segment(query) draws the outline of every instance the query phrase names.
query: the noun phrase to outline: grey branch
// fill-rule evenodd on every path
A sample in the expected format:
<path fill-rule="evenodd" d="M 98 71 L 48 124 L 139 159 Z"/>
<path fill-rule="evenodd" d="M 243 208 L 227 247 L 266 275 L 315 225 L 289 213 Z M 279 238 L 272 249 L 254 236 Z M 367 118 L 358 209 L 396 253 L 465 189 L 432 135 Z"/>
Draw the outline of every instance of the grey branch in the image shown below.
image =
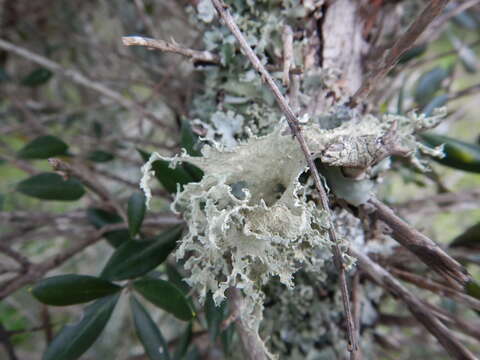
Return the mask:
<path fill-rule="evenodd" d="M 253 51 L 230 13 L 226 4 L 221 0 L 211 0 L 219 15 L 233 34 L 239 43 L 242 50 L 253 66 L 260 74 L 263 80 L 271 90 L 280 108 L 285 115 L 293 136 L 297 139 L 303 152 L 308 166 L 313 176 L 316 189 L 320 197 L 323 209 L 330 214 L 327 194 L 321 181 L 309 148 L 302 134 L 297 117 L 282 94 L 276 83 Z M 333 256 L 335 265 L 339 273 L 340 286 L 345 314 L 347 320 L 348 350 L 351 352 L 356 352 L 358 348 L 358 344 L 350 302 L 346 278 L 346 273 L 342 258 L 342 254 L 337 239 L 333 224 L 329 215 L 330 226 L 328 230 L 330 239 L 334 245 L 333 248 Z"/>
<path fill-rule="evenodd" d="M 126 36 L 122 38 L 123 44 L 127 46 L 141 46 L 166 52 L 176 53 L 192 59 L 192 61 L 197 62 L 209 63 L 216 64 L 220 64 L 220 60 L 219 56 L 208 51 L 200 51 L 182 47 L 177 44 L 155 39 L 145 37 L 137 36 Z"/>
<path fill-rule="evenodd" d="M 379 83 L 397 63 L 402 54 L 403 54 L 413 46 L 415 42 L 427 27 L 442 11 L 448 2 L 450 0 L 431 0 L 418 17 L 410 26 L 406 32 L 395 42 L 393 46 L 384 53 L 379 63 L 374 66 L 372 72 L 368 74 L 363 84 L 356 92 L 353 96 L 350 105 L 353 106 L 363 100 Z"/>
<path fill-rule="evenodd" d="M 417 256 L 422 261 L 433 270 L 437 272 L 451 282 L 450 280 L 454 281 L 453 285 L 460 289 L 471 279 L 466 269 L 454 259 L 445 252 L 433 241 L 412 227 L 401 219 L 387 206 L 377 199 L 373 198 L 368 203 L 374 206 L 376 216 L 393 230 L 393 238 Z"/>
<path fill-rule="evenodd" d="M 392 294 L 404 302 L 412 314 L 442 345 L 445 349 L 453 358 L 461 360 L 473 360 L 477 359 L 468 349 L 459 342 L 450 330 L 435 317 L 427 306 L 418 298 L 410 292 L 396 279 L 390 273 L 373 261 L 366 255 L 360 251 L 351 247 L 350 252 L 353 256 L 357 258 L 359 267 L 363 271 L 378 284 L 383 287 Z"/>

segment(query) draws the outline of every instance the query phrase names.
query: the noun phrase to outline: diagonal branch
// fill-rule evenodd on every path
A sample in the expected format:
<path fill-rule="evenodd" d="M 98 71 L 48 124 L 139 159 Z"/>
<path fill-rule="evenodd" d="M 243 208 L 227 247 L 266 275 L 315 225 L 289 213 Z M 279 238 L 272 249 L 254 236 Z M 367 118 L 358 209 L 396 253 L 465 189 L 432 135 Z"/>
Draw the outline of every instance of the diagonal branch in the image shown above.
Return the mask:
<path fill-rule="evenodd" d="M 375 213 L 378 218 L 390 227 L 393 232 L 393 238 L 406 248 L 416 255 L 423 262 L 432 269 L 437 272 L 452 283 L 452 279 L 455 285 L 461 288 L 470 280 L 470 276 L 464 267 L 440 248 L 435 242 L 412 227 L 401 219 L 387 206 L 376 198 L 369 199 L 369 204 L 373 205 L 375 209 Z"/>
<path fill-rule="evenodd" d="M 453 358 L 461 360 L 475 360 L 476 358 L 468 349 L 459 342 L 453 334 L 432 312 L 420 299 L 410 292 L 396 279 L 387 271 L 378 264 L 373 261 L 366 255 L 362 252 L 352 247 L 349 250 L 352 256 L 356 257 L 360 268 L 363 271 L 377 283 L 392 294 L 404 302 L 412 314 L 442 345 L 445 349 Z"/>
<path fill-rule="evenodd" d="M 143 46 L 152 49 L 179 54 L 192 59 L 192 61 L 197 62 L 216 64 L 220 64 L 220 60 L 219 56 L 208 51 L 200 51 L 182 47 L 177 44 L 145 37 L 137 36 L 126 36 L 122 37 L 122 41 L 125 46 Z"/>
<path fill-rule="evenodd" d="M 403 54 L 413 46 L 415 42 L 427 27 L 443 10 L 449 0 L 431 0 L 418 17 L 410 26 L 406 32 L 394 44 L 390 49 L 386 50 L 378 64 L 374 66 L 372 71 L 367 76 L 361 87 L 355 93 L 350 101 L 349 105 L 353 107 L 364 99 L 379 83 L 397 63 L 402 54 Z"/>
<path fill-rule="evenodd" d="M 291 108 L 275 82 L 269 73 L 251 48 L 229 11 L 227 5 L 221 0 L 211 0 L 219 15 L 238 41 L 242 50 L 253 66 L 260 74 L 263 80 L 273 93 L 280 108 L 285 115 L 293 136 L 296 137 L 305 156 L 306 161 L 313 176 L 316 189 L 320 197 L 323 209 L 328 213 L 330 213 L 327 195 L 321 181 L 309 148 L 302 134 L 298 119 Z M 348 349 L 351 353 L 355 353 L 358 349 L 358 344 L 350 302 L 345 269 L 342 258 L 342 254 L 337 239 L 333 224 L 329 215 L 330 226 L 328 230 L 330 239 L 334 245 L 333 248 L 333 256 L 335 265 L 339 273 L 340 286 L 345 314 L 347 321 Z"/>

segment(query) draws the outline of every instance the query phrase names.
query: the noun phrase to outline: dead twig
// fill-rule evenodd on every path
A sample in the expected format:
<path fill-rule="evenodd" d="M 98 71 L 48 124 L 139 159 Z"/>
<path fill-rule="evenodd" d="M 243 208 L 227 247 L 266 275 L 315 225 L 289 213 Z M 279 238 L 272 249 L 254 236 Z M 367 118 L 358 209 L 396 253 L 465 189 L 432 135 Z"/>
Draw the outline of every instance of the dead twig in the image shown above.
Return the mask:
<path fill-rule="evenodd" d="M 449 297 L 472 308 L 480 311 L 480 301 L 468 295 L 463 293 L 444 285 L 429 279 L 423 276 L 419 276 L 406 271 L 401 270 L 397 269 L 392 269 L 391 272 L 399 278 L 405 281 L 415 285 L 418 287 L 431 291 L 440 295 Z"/>
<path fill-rule="evenodd" d="M 376 198 L 371 198 L 368 203 L 375 208 L 375 215 L 382 221 L 391 228 L 393 238 L 413 253 L 430 268 L 444 277 L 458 289 L 462 289 L 465 284 L 472 279 L 466 269 L 459 263 L 445 252 L 433 241 L 412 227 L 401 219 L 387 206 Z"/>
<path fill-rule="evenodd" d="M 309 148 L 304 138 L 296 116 L 278 87 L 274 80 L 253 51 L 230 13 L 226 4 L 221 0 L 211 0 L 219 15 L 235 37 L 239 43 L 241 48 L 253 66 L 260 74 L 263 80 L 273 93 L 280 108 L 285 115 L 292 134 L 297 139 L 304 154 L 306 161 L 314 180 L 316 189 L 320 197 L 322 208 L 330 214 L 328 198 L 315 165 Z M 333 248 L 333 256 L 335 265 L 339 273 L 339 278 L 343 304 L 347 322 L 348 350 L 352 352 L 356 352 L 358 348 L 358 343 L 355 330 L 346 278 L 346 273 L 342 258 L 342 254 L 337 239 L 334 227 L 329 216 L 330 225 L 328 230 L 330 239 L 334 245 Z"/>
<path fill-rule="evenodd" d="M 453 358 L 461 360 L 473 360 L 477 359 L 468 349 L 459 342 L 451 331 L 440 321 L 435 316 L 429 308 L 417 297 L 410 292 L 395 278 L 387 271 L 378 264 L 374 262 L 364 253 L 352 247 L 350 249 L 351 255 L 357 258 L 359 268 L 375 281 L 379 285 L 383 287 L 394 296 L 403 301 L 415 318 L 424 325 L 427 330 L 441 343 L 444 348 Z"/>
<path fill-rule="evenodd" d="M 171 43 L 161 40 L 138 36 L 122 36 L 122 41 L 125 46 L 143 46 L 152 49 L 161 50 L 159 51 L 174 53 L 182 55 L 189 58 L 195 62 L 207 63 L 216 64 L 220 64 L 220 58 L 219 56 L 208 51 L 200 51 L 182 47 L 175 43 Z"/>
<path fill-rule="evenodd" d="M 410 26 L 406 32 L 394 43 L 392 47 L 384 52 L 378 64 L 374 66 L 370 74 L 368 74 L 360 88 L 355 93 L 349 102 L 349 106 L 353 107 L 364 99 L 379 83 L 397 63 L 402 54 L 403 54 L 412 47 L 418 38 L 426 28 L 443 10 L 449 0 L 431 0 L 418 17 Z"/>

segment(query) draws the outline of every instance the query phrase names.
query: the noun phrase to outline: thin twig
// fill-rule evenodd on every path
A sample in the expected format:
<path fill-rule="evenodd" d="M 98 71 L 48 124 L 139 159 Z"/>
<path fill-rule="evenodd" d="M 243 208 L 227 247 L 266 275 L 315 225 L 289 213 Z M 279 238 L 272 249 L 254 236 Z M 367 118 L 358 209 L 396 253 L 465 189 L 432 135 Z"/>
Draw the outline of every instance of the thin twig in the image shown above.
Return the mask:
<path fill-rule="evenodd" d="M 260 74 L 263 80 L 272 91 L 280 108 L 285 115 L 293 136 L 296 137 L 305 156 L 306 161 L 313 176 L 316 189 L 320 197 L 322 208 L 330 215 L 329 205 L 327 196 L 314 162 L 309 148 L 302 134 L 298 119 L 291 108 L 275 82 L 253 51 L 230 13 L 226 4 L 221 0 L 211 0 L 219 15 L 233 34 L 239 43 L 241 48 L 253 66 Z M 352 314 L 346 277 L 346 273 L 342 258 L 342 255 L 331 218 L 329 215 L 330 225 L 328 231 L 330 239 L 333 244 L 333 256 L 335 265 L 339 273 L 339 278 L 343 304 L 347 322 L 348 350 L 352 352 L 356 352 L 358 348 L 358 343 L 354 326 L 354 322 Z"/>
<path fill-rule="evenodd" d="M 179 54 L 192 59 L 192 61 L 196 62 L 216 64 L 220 64 L 220 58 L 219 56 L 208 51 L 200 51 L 182 47 L 177 44 L 155 39 L 145 37 L 137 36 L 122 36 L 122 41 L 125 46 L 143 46 L 152 49 Z"/>
<path fill-rule="evenodd" d="M 349 105 L 353 107 L 364 99 L 379 83 L 397 63 L 402 54 L 403 54 L 412 47 L 417 39 L 431 22 L 442 12 L 449 0 L 431 0 L 418 17 L 410 26 L 406 32 L 395 42 L 391 48 L 384 53 L 379 62 L 367 76 L 362 85 L 353 96 Z"/>
<path fill-rule="evenodd" d="M 470 351 L 457 340 L 453 333 L 434 316 L 428 307 L 417 297 L 410 292 L 396 279 L 387 271 L 378 264 L 374 262 L 366 255 L 362 252 L 350 246 L 350 250 L 351 255 L 357 258 L 357 262 L 361 270 L 367 274 L 377 283 L 405 303 L 414 317 L 425 326 L 425 327 L 442 345 L 449 354 L 456 359 L 463 360 L 475 360 L 476 358 Z"/>
<path fill-rule="evenodd" d="M 0 48 L 32 61 L 64 77 L 69 79 L 78 84 L 95 91 L 113 100 L 126 109 L 140 113 L 157 125 L 163 128 L 168 128 L 168 126 L 164 124 L 153 114 L 144 110 L 141 106 L 117 92 L 96 81 L 90 79 L 78 71 L 71 69 L 66 69 L 59 64 L 44 57 L 34 53 L 24 48 L 20 47 L 2 39 L 0 39 Z"/>
<path fill-rule="evenodd" d="M 372 198 L 368 201 L 375 209 L 375 213 L 378 218 L 391 228 L 393 237 L 398 242 L 413 253 L 428 266 L 448 280 L 454 280 L 456 287 L 461 289 L 471 279 L 466 269 L 459 263 L 440 248 L 435 242 L 412 227 L 401 219 L 387 206 L 376 198 Z"/>
<path fill-rule="evenodd" d="M 424 289 L 429 290 L 442 296 L 447 296 L 455 300 L 468 306 L 473 309 L 480 311 L 480 300 L 475 299 L 475 298 L 444 285 L 429 279 L 426 277 L 413 274 L 409 272 L 397 269 L 392 269 L 391 272 L 399 278 L 405 281 L 413 284 L 419 287 Z"/>

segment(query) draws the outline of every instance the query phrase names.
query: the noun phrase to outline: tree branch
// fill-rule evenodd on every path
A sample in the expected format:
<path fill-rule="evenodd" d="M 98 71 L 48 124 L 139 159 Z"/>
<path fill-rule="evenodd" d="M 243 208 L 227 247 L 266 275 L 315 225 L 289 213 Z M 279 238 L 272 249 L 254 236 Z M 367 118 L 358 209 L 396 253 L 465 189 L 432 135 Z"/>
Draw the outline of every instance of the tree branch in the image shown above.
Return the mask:
<path fill-rule="evenodd" d="M 320 198 L 323 209 L 330 215 L 328 200 L 326 193 L 321 181 L 309 148 L 302 134 L 298 119 L 291 108 L 275 82 L 249 45 L 247 41 L 235 22 L 226 5 L 222 0 L 211 0 L 219 15 L 235 37 L 239 43 L 242 50 L 253 66 L 260 74 L 263 80 L 272 92 L 280 108 L 285 115 L 293 136 L 297 139 L 303 152 L 309 168 L 313 176 L 315 186 Z M 342 258 L 342 254 L 339 245 L 331 218 L 329 215 L 330 226 L 328 230 L 330 239 L 334 245 L 333 248 L 333 256 L 335 265 L 339 273 L 340 286 L 345 314 L 347 320 L 348 350 L 352 352 L 356 352 L 358 348 L 358 343 L 356 335 L 350 302 L 345 269 Z"/>
<path fill-rule="evenodd" d="M 145 37 L 137 36 L 122 36 L 122 41 L 125 46 L 143 46 L 152 49 L 161 50 L 159 51 L 174 53 L 182 55 L 189 58 L 195 62 L 207 63 L 216 64 L 220 64 L 220 57 L 217 55 L 207 51 L 200 51 L 182 47 L 177 44 Z"/>
<path fill-rule="evenodd" d="M 413 253 L 428 266 L 435 271 L 451 282 L 452 279 L 459 289 L 458 283 L 462 288 L 471 279 L 466 269 L 460 264 L 446 253 L 433 241 L 412 227 L 401 219 L 387 206 L 377 199 L 373 198 L 368 201 L 375 209 L 375 213 L 378 218 L 391 228 L 393 237 L 398 242 Z"/>
<path fill-rule="evenodd" d="M 406 32 L 394 44 L 390 49 L 386 50 L 382 56 L 380 61 L 374 66 L 372 71 L 367 76 L 361 86 L 352 97 L 349 104 L 352 108 L 364 99 L 379 83 L 397 63 L 402 54 L 403 54 L 412 47 L 417 39 L 431 22 L 442 12 L 449 0 L 431 0 L 418 17 L 410 26 Z"/>
<path fill-rule="evenodd" d="M 455 358 L 461 360 L 475 360 L 476 358 L 470 351 L 457 340 L 453 333 L 434 316 L 430 310 L 421 300 L 411 293 L 396 279 L 388 272 L 379 265 L 371 260 L 368 256 L 351 246 L 350 251 L 351 255 L 357 258 L 358 264 L 361 270 L 371 277 L 376 283 L 383 287 L 392 294 L 404 302 L 412 314 L 441 344 L 450 355 Z"/>

